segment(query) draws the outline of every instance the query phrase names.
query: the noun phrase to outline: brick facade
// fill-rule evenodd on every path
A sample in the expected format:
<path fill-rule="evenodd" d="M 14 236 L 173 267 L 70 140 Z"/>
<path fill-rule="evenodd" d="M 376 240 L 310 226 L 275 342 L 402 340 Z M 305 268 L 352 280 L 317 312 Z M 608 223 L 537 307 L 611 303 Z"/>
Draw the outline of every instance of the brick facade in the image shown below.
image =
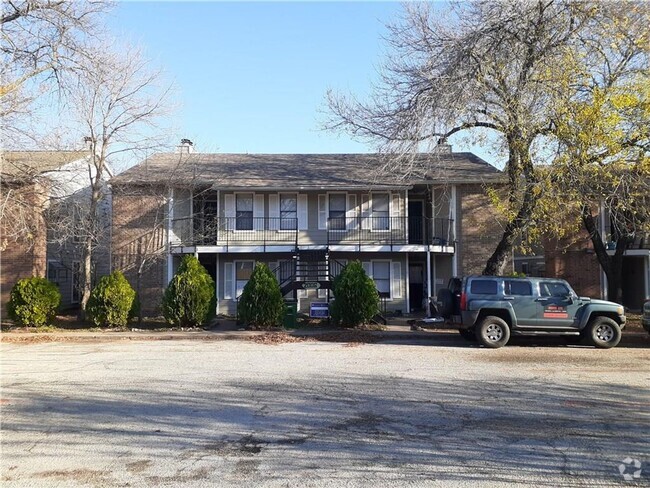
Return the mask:
<path fill-rule="evenodd" d="M 457 219 L 458 245 L 457 249 L 459 266 L 458 271 L 459 275 L 481 274 L 488 259 L 494 251 L 502 236 L 503 223 L 499 221 L 498 215 L 486 194 L 485 188 L 481 185 L 457 185 Z M 508 256 L 505 274 L 512 272 L 513 268 L 511 256 Z"/>
<path fill-rule="evenodd" d="M 112 269 L 122 271 L 134 289 L 138 290 L 138 270 L 144 262 L 140 280 L 140 297 L 141 308 L 144 315 L 158 315 L 160 311 L 162 293 L 166 284 L 166 271 L 167 261 L 165 235 L 166 227 L 165 198 L 161 191 L 150 188 L 131 188 L 127 191 L 119 187 L 113 187 L 112 248 Z"/>
<path fill-rule="evenodd" d="M 545 245 L 546 277 L 560 278 L 568 281 L 579 295 L 593 297 L 602 297 L 601 284 L 601 268 L 595 255 L 590 241 L 585 231 L 581 231 L 581 237 L 572 243 L 561 241 L 547 241 Z"/>
<path fill-rule="evenodd" d="M 47 201 L 48 189 L 45 184 L 37 182 L 10 185 L 2 184 L 2 196 L 5 203 L 0 224 L 0 308 L 2 317 L 6 317 L 6 306 L 9 299 L 11 288 L 21 279 L 33 276 L 45 277 L 47 262 L 47 237 L 43 215 Z"/>

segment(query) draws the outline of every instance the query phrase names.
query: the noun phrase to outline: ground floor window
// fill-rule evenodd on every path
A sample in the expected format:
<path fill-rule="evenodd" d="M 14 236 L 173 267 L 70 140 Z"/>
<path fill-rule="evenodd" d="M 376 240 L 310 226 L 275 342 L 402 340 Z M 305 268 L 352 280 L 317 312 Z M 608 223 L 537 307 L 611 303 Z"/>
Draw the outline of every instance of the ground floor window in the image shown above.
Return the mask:
<path fill-rule="evenodd" d="M 389 261 L 372 261 L 372 276 L 380 296 L 385 297 L 390 297 L 390 292 L 391 288 L 390 263 Z"/>
<path fill-rule="evenodd" d="M 235 264 L 235 275 L 236 297 L 241 296 L 244 288 L 248 282 L 252 274 L 254 266 L 254 261 L 236 261 Z"/>

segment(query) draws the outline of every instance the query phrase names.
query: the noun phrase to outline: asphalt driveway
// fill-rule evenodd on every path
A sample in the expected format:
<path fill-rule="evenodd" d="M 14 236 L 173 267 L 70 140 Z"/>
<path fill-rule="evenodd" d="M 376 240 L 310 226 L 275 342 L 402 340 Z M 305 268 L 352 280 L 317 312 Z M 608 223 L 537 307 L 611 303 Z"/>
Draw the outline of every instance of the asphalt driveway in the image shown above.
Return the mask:
<path fill-rule="evenodd" d="M 468 346 L 459 338 L 437 346 L 428 343 L 347 345 L 342 343 L 306 342 L 269 345 L 243 341 L 160 341 L 85 343 L 0 344 L 2 389 L 2 486 L 372 486 L 638 486 L 650 486 L 650 353 L 646 347 L 620 348 L 607 351 L 581 347 L 516 345 L 493 351 Z M 627 482 L 618 470 L 624 459 L 623 472 L 632 480 Z"/>

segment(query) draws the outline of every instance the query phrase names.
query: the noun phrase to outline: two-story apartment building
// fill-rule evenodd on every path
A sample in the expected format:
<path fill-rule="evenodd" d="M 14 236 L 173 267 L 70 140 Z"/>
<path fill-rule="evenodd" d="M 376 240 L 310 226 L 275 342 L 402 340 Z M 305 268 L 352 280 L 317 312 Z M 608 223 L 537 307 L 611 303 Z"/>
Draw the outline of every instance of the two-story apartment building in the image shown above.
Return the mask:
<path fill-rule="evenodd" d="M 52 151 L 31 150 L 27 151 L 5 151 L 0 156 L 0 193 L 1 197 L 0 250 L 0 310 L 4 313 L 11 289 L 18 280 L 33 276 L 46 277 L 58 286 L 62 296 L 61 307 L 65 309 L 77 307 L 80 301 L 81 245 L 85 229 L 79 223 L 81 216 L 89 208 L 90 180 L 95 174 L 88 150 Z M 93 276 L 98 277 L 109 273 L 109 236 L 96 231 L 98 238 L 94 249 Z M 100 202 L 99 215 L 96 224 L 108 231 L 110 214 L 110 193 Z M 112 176 L 111 167 L 106 168 L 105 182 Z"/>
<path fill-rule="evenodd" d="M 313 301 L 327 301 L 332 279 L 349 260 L 359 260 L 374 280 L 386 309 L 403 313 L 422 309 L 425 298 L 436 294 L 452 276 L 481 271 L 502 233 L 485 194 L 485 185 L 502 182 L 501 172 L 471 153 L 436 152 L 417 156 L 417 171 L 383 167 L 380 155 L 366 154 L 190 154 L 188 145 L 180 148 L 185 161 L 185 171 L 179 171 L 179 153 L 156 154 L 113 179 L 113 268 L 123 269 L 131 280 L 135 280 L 138 260 L 131 255 L 142 251 L 145 242 L 158 241 L 156 264 L 149 268 L 141 294 L 144 308 L 151 314 L 159 305 L 159 298 L 184 254 L 195 254 L 216 281 L 218 314 L 236 314 L 237 301 L 257 261 L 267 263 L 276 274 L 286 296 L 296 298 L 302 311 Z"/>

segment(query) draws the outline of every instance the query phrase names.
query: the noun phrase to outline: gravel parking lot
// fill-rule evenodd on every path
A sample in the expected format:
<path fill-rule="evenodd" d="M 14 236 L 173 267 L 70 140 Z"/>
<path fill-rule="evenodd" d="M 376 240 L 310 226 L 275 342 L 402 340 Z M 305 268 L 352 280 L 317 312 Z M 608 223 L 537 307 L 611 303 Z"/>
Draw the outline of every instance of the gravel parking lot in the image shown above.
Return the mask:
<path fill-rule="evenodd" d="M 2 484 L 7 487 L 44 486 L 446 486 L 650 486 L 650 357 L 646 346 L 606 350 L 550 344 L 537 346 L 526 343 L 497 350 L 478 349 L 453 336 L 434 342 L 350 344 L 309 342 L 269 345 L 243 341 L 159 341 L 86 343 L 0 344 L 2 385 Z M 618 468 L 627 457 L 641 462 L 639 478 L 633 460 L 622 466 L 632 481 L 626 481 Z"/>

